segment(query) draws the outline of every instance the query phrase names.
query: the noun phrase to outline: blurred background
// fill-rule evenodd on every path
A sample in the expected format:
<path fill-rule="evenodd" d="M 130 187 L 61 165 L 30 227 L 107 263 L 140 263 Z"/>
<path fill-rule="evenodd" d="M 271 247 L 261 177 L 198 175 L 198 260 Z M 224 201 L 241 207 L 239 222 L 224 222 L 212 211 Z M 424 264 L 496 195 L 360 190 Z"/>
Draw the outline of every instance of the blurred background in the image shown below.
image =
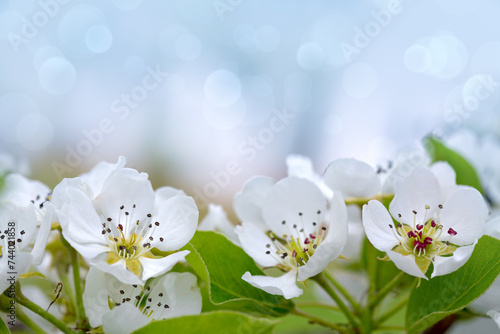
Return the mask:
<path fill-rule="evenodd" d="M 281 177 L 286 174 L 285 158 L 291 152 L 311 157 L 317 173 L 322 173 L 331 161 L 340 157 L 352 157 L 383 166 L 400 152 L 416 146 L 424 136 L 431 133 L 442 136 L 464 128 L 500 135 L 499 103 L 500 93 L 500 3 L 493 0 L 392 0 L 312 1 L 208 0 L 145 1 L 139 0 L 54 0 L 26 1 L 2 0 L 0 7 L 0 164 L 37 178 L 52 187 L 65 177 L 75 177 L 103 160 L 114 163 L 120 154 L 127 158 L 128 166 L 149 173 L 155 187 L 170 185 L 184 190 L 195 198 L 202 209 L 210 202 L 222 204 L 230 211 L 233 196 L 251 176 L 258 174 Z M 467 333 L 478 329 L 476 322 L 454 329 L 454 333 Z M 486 319 L 482 332 L 494 332 L 497 326 Z M 284 332 L 296 326 L 291 322 Z"/>
<path fill-rule="evenodd" d="M 286 173 L 285 158 L 290 152 L 310 156 L 320 174 L 334 158 L 352 156 L 375 165 L 384 164 L 402 150 L 413 146 L 428 133 L 440 134 L 466 126 L 482 131 L 499 132 L 498 107 L 499 100 L 498 77 L 500 69 L 500 3 L 492 0 L 386 1 L 297 1 L 199 0 L 155 1 L 128 0 L 88 1 L 69 0 L 9 1 L 0 2 L 0 149 L 31 169 L 31 176 L 54 187 L 63 177 L 74 177 L 103 160 L 114 162 L 120 154 L 127 158 L 129 166 L 149 173 L 156 187 L 167 184 L 184 189 L 203 207 L 209 202 L 223 203 L 230 209 L 230 201 L 246 180 L 257 173 L 281 178 Z"/>

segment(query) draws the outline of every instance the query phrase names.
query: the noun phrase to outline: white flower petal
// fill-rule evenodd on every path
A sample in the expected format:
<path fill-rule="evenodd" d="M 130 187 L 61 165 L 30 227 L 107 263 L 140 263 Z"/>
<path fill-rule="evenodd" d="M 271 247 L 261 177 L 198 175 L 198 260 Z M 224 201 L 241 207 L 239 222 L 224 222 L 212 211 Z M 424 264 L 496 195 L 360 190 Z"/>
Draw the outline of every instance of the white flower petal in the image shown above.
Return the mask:
<path fill-rule="evenodd" d="M 198 218 L 199 212 L 193 198 L 183 195 L 177 195 L 164 201 L 157 201 L 158 207 L 155 207 L 153 215 L 154 223 L 158 222 L 160 226 L 155 226 L 154 235 L 154 241 L 151 245 L 163 251 L 172 251 L 180 249 L 191 240 L 196 230 L 198 223 Z M 163 243 L 159 239 L 160 237 L 164 238 Z"/>
<path fill-rule="evenodd" d="M 8 222 L 12 222 L 15 224 L 14 228 L 16 233 L 15 238 L 16 240 L 20 238 L 24 241 L 20 243 L 16 243 L 16 248 L 18 249 L 25 250 L 30 249 L 31 244 L 34 242 L 37 234 L 37 230 L 38 221 L 35 209 L 31 204 L 21 206 L 13 202 L 0 202 L 0 219 L 2 232 L 6 231 Z M 7 243 L 7 236 L 2 240 Z M 24 234 L 21 235 L 22 230 Z"/>
<path fill-rule="evenodd" d="M 182 190 L 167 186 L 165 186 L 157 189 L 156 188 L 155 195 L 155 207 L 159 206 L 161 202 L 162 203 L 173 197 L 178 195 L 182 195 L 186 196 L 186 194 Z"/>
<path fill-rule="evenodd" d="M 45 206 L 46 212 L 40 225 L 36 239 L 32 250 L 33 260 L 33 265 L 39 265 L 42 261 L 45 251 L 46 246 L 51 229 L 55 214 L 55 209 L 50 203 L 46 203 Z"/>
<path fill-rule="evenodd" d="M 119 156 L 117 163 L 99 162 L 91 171 L 80 176 L 83 181 L 90 189 L 92 193 L 92 198 L 94 198 L 101 193 L 106 180 L 114 173 L 119 170 L 125 167 L 126 163 L 126 159 L 122 156 Z"/>
<path fill-rule="evenodd" d="M 140 310 L 129 303 L 125 303 L 118 307 L 113 308 L 110 312 L 104 315 L 102 319 L 103 321 L 103 327 L 104 333 L 109 334 L 129 334 L 142 327 L 146 326 L 150 321 Z"/>
<path fill-rule="evenodd" d="M 83 302 L 86 314 L 92 327 L 97 327 L 102 325 L 102 319 L 104 315 L 110 311 L 108 300 L 108 292 L 106 288 L 106 280 L 107 278 L 105 273 L 91 266 L 87 275 L 83 295 Z"/>
<path fill-rule="evenodd" d="M 65 178 L 54 188 L 51 201 L 49 202 L 57 209 L 61 209 L 65 203 L 69 202 L 68 189 L 73 188 L 77 189 L 92 199 L 92 191 L 84 182 L 81 178 L 77 177 L 78 178 Z"/>
<path fill-rule="evenodd" d="M 400 254 L 393 251 L 387 251 L 387 254 L 396 266 L 396 267 L 410 275 L 422 278 L 428 280 L 424 273 L 420 270 L 415 261 L 415 257 L 412 255 L 404 256 Z"/>
<path fill-rule="evenodd" d="M 323 241 L 317 248 L 312 256 L 304 266 L 299 267 L 298 272 L 297 281 L 303 281 L 320 273 L 327 267 L 329 263 L 338 257 L 341 253 L 343 249 L 345 241 L 337 241 L 331 242 Z"/>
<path fill-rule="evenodd" d="M 476 190 L 472 188 L 462 186 L 452 193 L 452 194 L 443 205 L 443 209 L 441 210 L 439 223 L 443 225 L 443 232 L 439 240 L 447 241 L 450 236 L 446 233 L 450 227 L 458 233 L 452 237 L 451 242 L 458 245 L 469 245 L 484 234 L 485 224 L 488 214 L 488 210 L 484 201 L 480 193 Z"/>
<path fill-rule="evenodd" d="M 276 248 L 274 244 L 266 234 L 257 226 L 251 223 L 244 223 L 235 228 L 235 232 L 238 236 L 242 249 L 259 264 L 264 267 L 268 267 L 275 266 L 280 263 L 275 257 L 276 252 Z M 268 250 L 271 254 L 265 254 Z M 270 245 L 269 249 L 266 245 Z"/>
<path fill-rule="evenodd" d="M 150 295 L 152 299 L 151 304 L 156 305 L 160 302 L 164 305 L 166 304 L 170 307 L 167 309 L 160 307 L 155 310 L 151 316 L 156 320 L 197 314 L 201 313 L 202 305 L 202 299 L 200 290 L 197 285 L 197 280 L 196 276 L 188 272 L 183 273 L 168 273 L 161 278 L 153 288 Z M 159 297 L 160 293 L 162 293 L 162 297 Z"/>
<path fill-rule="evenodd" d="M 104 252 L 108 249 L 105 238 L 102 234 L 102 225 L 101 221 L 88 197 L 83 193 L 75 188 L 67 188 L 69 202 L 65 204 L 61 210 L 57 210 L 57 214 L 63 230 L 63 235 L 68 242 L 83 256 L 87 258 L 92 258 Z"/>
<path fill-rule="evenodd" d="M 434 268 L 431 278 L 438 276 L 446 275 L 455 271 L 458 269 L 468 261 L 473 252 L 476 242 L 473 245 L 460 247 L 456 250 L 451 257 L 446 257 L 436 256 L 433 262 Z"/>
<path fill-rule="evenodd" d="M 142 280 L 145 281 L 152 277 L 156 277 L 168 271 L 177 263 L 184 260 L 189 253 L 189 251 L 185 250 L 183 251 L 177 252 L 162 258 L 156 259 L 141 257 L 139 259 L 143 267 L 142 276 Z"/>
<path fill-rule="evenodd" d="M 500 328 L 500 312 L 492 310 L 488 312 L 487 311 L 487 315 L 491 317 L 496 323 L 499 328 Z"/>
<path fill-rule="evenodd" d="M 321 224 L 325 215 L 327 207 L 327 202 L 324 196 L 317 186 L 309 180 L 292 177 L 287 177 L 276 183 L 265 199 L 263 206 L 263 216 L 267 226 L 279 237 L 285 234 L 298 236 L 298 231 L 303 228 L 306 235 L 316 232 L 316 228 L 313 223 Z"/>
<path fill-rule="evenodd" d="M 286 157 L 286 161 L 288 176 L 292 176 L 301 178 L 305 178 L 311 180 L 311 181 L 316 178 L 316 174 L 314 171 L 313 166 L 311 161 L 308 157 L 296 154 L 291 154 Z"/>
<path fill-rule="evenodd" d="M 230 222 L 224 209 L 221 205 L 210 203 L 208 207 L 208 212 L 198 227 L 198 230 L 203 231 L 216 231 L 220 232 L 226 236 L 232 242 L 237 245 L 239 244 L 238 236 L 234 230 L 235 226 Z"/>
<path fill-rule="evenodd" d="M 346 205 L 340 191 L 335 191 L 331 200 L 329 214 L 328 225 L 328 229 L 327 234 L 324 240 L 330 242 L 336 242 L 342 245 L 342 249 L 347 241 L 348 231 L 348 213 Z"/>
<path fill-rule="evenodd" d="M 297 287 L 296 280 L 297 270 L 292 270 L 287 273 L 279 277 L 273 277 L 257 275 L 253 276 L 247 271 L 241 278 L 253 286 L 274 295 L 280 295 L 287 299 L 290 299 L 302 295 L 303 290 Z"/>
<path fill-rule="evenodd" d="M 365 236 L 364 230 L 361 217 L 361 208 L 357 205 L 352 204 L 347 206 L 348 216 L 348 235 L 346 243 L 342 252 L 342 255 L 352 260 L 359 260 L 361 256 L 361 253 Z"/>
<path fill-rule="evenodd" d="M 392 219 L 385 207 L 378 201 L 372 200 L 363 206 L 363 226 L 367 237 L 374 247 L 382 251 L 386 251 L 391 250 L 394 246 L 398 244 L 398 241 L 390 227 L 391 226 L 395 227 Z"/>
<path fill-rule="evenodd" d="M 0 201 L 8 201 L 16 205 L 25 206 L 29 204 L 39 196 L 40 196 L 42 200 L 50 193 L 50 189 L 44 184 L 36 180 L 30 180 L 20 174 L 12 173 L 5 177 L 2 191 L 0 194 Z"/>
<path fill-rule="evenodd" d="M 441 192 L 439 183 L 435 175 L 429 169 L 422 167 L 416 167 L 408 177 L 399 182 L 394 183 L 395 196 L 390 204 L 389 209 L 392 216 L 401 223 L 412 226 L 415 218 L 417 222 L 423 222 L 424 217 L 430 217 L 437 210 L 441 200 Z M 431 208 L 426 213 L 426 204 Z M 417 212 L 416 216 L 413 211 Z"/>
<path fill-rule="evenodd" d="M 418 166 L 427 166 L 430 164 L 431 160 L 429 156 L 425 150 L 421 147 L 416 147 L 406 151 L 399 155 L 393 163 L 391 168 L 388 170 L 387 174 L 382 174 L 380 175 L 383 180 L 382 193 L 385 194 L 394 194 L 394 183 L 400 182 L 405 178 L 410 175 L 414 168 Z"/>
<path fill-rule="evenodd" d="M 457 187 L 456 182 L 456 174 L 454 170 L 447 162 L 440 161 L 433 164 L 430 168 L 436 177 L 440 185 L 442 198 L 440 199 L 443 203 L 447 197 L 448 198 L 451 194 Z"/>
<path fill-rule="evenodd" d="M 103 187 L 101 195 L 96 198 L 95 203 L 105 218 L 109 217 L 118 222 L 118 218 L 122 211 L 130 212 L 130 220 L 133 222 L 144 219 L 146 215 L 152 213 L 155 196 L 153 189 L 146 173 L 140 173 L 135 170 L 127 168 L 123 168 L 115 172 L 108 178 Z M 134 225 L 130 224 L 131 229 Z M 123 206 L 123 210 L 119 209 Z"/>
<path fill-rule="evenodd" d="M 340 192 L 336 191 L 333 196 L 330 211 L 330 220 L 326 236 L 322 242 L 317 248 L 312 256 L 305 265 L 299 268 L 297 280 L 299 281 L 303 281 L 322 272 L 326 268 L 328 264 L 339 256 L 343 250 L 347 239 L 348 230 L 347 223 L 347 208 Z"/>
<path fill-rule="evenodd" d="M 307 157 L 300 155 L 292 154 L 288 155 L 286 159 L 287 171 L 288 176 L 292 176 L 307 179 L 315 183 L 322 191 L 327 198 L 329 198 L 333 195 L 332 191 L 324 182 L 318 174 L 314 171 L 313 166 L 311 160 Z"/>
<path fill-rule="evenodd" d="M 121 259 L 117 262 L 111 265 L 105 262 L 107 254 L 101 254 L 92 259 L 87 260 L 90 266 L 94 266 L 100 270 L 113 276 L 120 281 L 127 284 L 138 284 L 143 285 L 144 283 L 140 278 L 126 268 L 126 264 L 125 260 Z"/>
<path fill-rule="evenodd" d="M 333 190 L 341 191 L 343 196 L 347 198 L 353 197 L 357 198 L 372 197 L 379 193 L 381 189 L 381 183 L 379 177 L 371 166 L 364 162 L 351 158 L 339 159 L 331 163 L 327 168 L 323 177 L 326 184 Z"/>
<path fill-rule="evenodd" d="M 265 198 L 276 182 L 271 178 L 262 176 L 255 176 L 244 184 L 243 191 L 237 194 L 234 199 L 233 204 L 235 212 L 241 222 L 249 222 L 260 226 L 264 229 L 266 228 L 262 214 L 262 207 Z"/>

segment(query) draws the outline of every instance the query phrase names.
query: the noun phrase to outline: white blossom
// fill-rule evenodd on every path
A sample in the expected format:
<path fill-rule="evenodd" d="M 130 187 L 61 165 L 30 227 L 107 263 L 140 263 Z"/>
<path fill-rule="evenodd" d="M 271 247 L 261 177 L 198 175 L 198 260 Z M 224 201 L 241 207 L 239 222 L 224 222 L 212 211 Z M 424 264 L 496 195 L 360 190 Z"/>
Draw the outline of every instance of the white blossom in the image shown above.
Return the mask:
<path fill-rule="evenodd" d="M 390 214 L 379 201 L 373 200 L 363 207 L 363 223 L 367 237 L 376 248 L 385 252 L 398 268 L 414 276 L 426 278 L 426 273 L 432 261 L 434 268 L 431 277 L 445 275 L 456 270 L 468 260 L 478 239 L 483 235 L 485 223 L 487 216 L 487 208 L 481 195 L 478 191 L 470 187 L 455 185 L 453 170 L 447 164 L 441 163 L 436 165 L 432 169 L 421 167 L 415 168 L 410 176 L 394 184 L 395 195 L 389 207 Z"/>
<path fill-rule="evenodd" d="M 240 200 L 238 208 L 240 215 L 248 217 L 236 230 L 242 247 L 257 263 L 264 267 L 278 267 L 287 273 L 279 277 L 253 276 L 248 272 L 243 275 L 243 279 L 253 285 L 269 293 L 281 295 L 288 299 L 302 295 L 302 290 L 295 285 L 322 272 L 328 264 L 340 255 L 344 247 L 347 236 L 347 212 L 343 198 L 337 191 L 329 202 L 316 184 L 308 180 L 295 177 L 288 177 L 276 183 L 270 183 L 268 178 L 259 177 L 251 179 L 245 186 L 242 194 L 236 195 Z M 260 193 L 265 193 L 263 199 L 252 195 Z M 249 208 L 244 207 L 243 203 L 247 204 Z M 258 189 L 259 185 L 265 188 Z M 250 194 L 244 194 L 248 190 Z"/>

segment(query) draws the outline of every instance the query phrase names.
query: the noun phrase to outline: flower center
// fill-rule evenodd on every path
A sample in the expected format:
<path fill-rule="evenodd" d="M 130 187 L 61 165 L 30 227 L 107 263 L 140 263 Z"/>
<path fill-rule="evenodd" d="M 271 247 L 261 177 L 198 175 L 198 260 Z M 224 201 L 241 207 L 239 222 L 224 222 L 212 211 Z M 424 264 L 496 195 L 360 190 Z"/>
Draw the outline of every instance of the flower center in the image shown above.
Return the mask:
<path fill-rule="evenodd" d="M 415 219 L 412 227 L 404 224 L 397 223 L 395 227 L 390 223 L 389 226 L 398 241 L 398 245 L 391 250 L 403 255 L 414 255 L 416 263 L 422 271 L 425 274 L 431 262 L 437 256 L 451 256 L 458 247 L 458 246 L 451 244 L 451 238 L 458 234 L 453 228 L 449 228 L 447 232 L 449 236 L 447 240 L 443 241 L 441 237 L 443 230 L 443 225 L 439 224 L 436 220 L 432 219 L 425 220 L 425 215 L 424 218 L 425 224 L 417 223 Z M 413 211 L 416 218 L 417 212 Z M 426 212 L 430 207 L 426 206 Z M 439 208 L 443 208 L 440 204 Z"/>
<path fill-rule="evenodd" d="M 154 257 L 149 251 L 159 242 L 165 242 L 163 237 L 154 236 L 156 228 L 160 226 L 159 221 L 153 222 L 152 214 L 147 214 L 145 219 L 139 220 L 133 220 L 135 205 L 134 203 L 131 211 L 126 211 L 124 205 L 120 206 L 120 209 L 117 223 L 111 218 L 107 218 L 102 224 L 102 233 L 110 249 L 107 260 L 108 264 L 112 264 L 121 259 L 128 261 L 134 260 L 141 256 Z M 137 271 L 137 268 L 132 271 Z"/>
<path fill-rule="evenodd" d="M 266 245 L 266 254 L 272 256 L 280 262 L 285 269 L 289 269 L 305 265 L 315 252 L 317 248 L 324 239 L 327 232 L 327 228 L 324 224 L 320 225 L 316 222 L 312 222 L 313 229 L 313 233 L 307 234 L 304 229 L 304 224 L 302 220 L 303 213 L 298 212 L 299 220 L 291 224 L 283 219 L 282 225 L 287 226 L 289 230 L 289 234 L 284 234 L 280 237 L 269 231 L 267 233 L 272 242 Z M 317 210 L 318 221 L 321 221 L 321 211 Z"/>
<path fill-rule="evenodd" d="M 134 233 L 127 238 L 123 237 L 125 236 L 119 238 L 115 237 L 109 237 L 110 239 L 113 251 L 121 258 L 126 260 L 135 258 L 138 255 L 142 254 L 144 250 L 148 244 L 141 244 L 142 237 Z"/>

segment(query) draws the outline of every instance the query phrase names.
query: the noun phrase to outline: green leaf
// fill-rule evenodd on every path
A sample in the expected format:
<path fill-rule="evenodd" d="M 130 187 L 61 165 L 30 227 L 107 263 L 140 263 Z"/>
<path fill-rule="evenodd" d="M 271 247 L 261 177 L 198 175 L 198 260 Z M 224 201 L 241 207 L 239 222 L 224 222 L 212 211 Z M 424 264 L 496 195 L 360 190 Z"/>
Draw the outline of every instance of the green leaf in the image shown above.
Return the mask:
<path fill-rule="evenodd" d="M 475 170 L 472 166 L 466 159 L 456 152 L 445 146 L 441 141 L 434 137 L 428 137 L 424 139 L 424 144 L 433 162 L 442 161 L 448 162 L 452 166 L 456 173 L 456 183 L 462 185 L 467 185 L 473 187 L 482 193 L 483 191 L 479 178 Z"/>
<path fill-rule="evenodd" d="M 280 320 L 265 318 L 258 318 L 237 312 L 227 311 L 216 311 L 218 312 L 203 313 L 199 315 L 186 316 L 158 321 L 154 321 L 148 325 L 134 332 L 133 334 L 162 333 L 204 333 L 208 332 L 221 334 L 246 333 L 253 333 L 268 334 L 272 333 L 273 328 Z"/>
<path fill-rule="evenodd" d="M 265 275 L 262 270 L 258 268 L 254 261 L 239 247 L 230 242 L 225 236 L 214 232 L 206 232 L 198 231 L 189 244 L 185 248 L 191 252 L 186 258 L 198 275 L 205 283 L 208 290 L 208 299 L 212 305 L 204 305 L 204 310 L 227 309 L 241 311 L 258 315 L 277 316 L 282 316 L 294 309 L 294 304 L 281 296 L 271 295 L 240 279 L 247 270 L 253 275 Z"/>
<path fill-rule="evenodd" d="M 3 319 L 0 318 L 0 333 L 6 334 L 11 333 L 9 329 L 3 320 Z"/>
<path fill-rule="evenodd" d="M 483 294 L 491 285 L 500 273 L 500 240 L 487 236 L 483 236 L 475 247 L 474 251 L 470 259 L 458 270 L 448 275 L 435 277 L 427 281 L 422 280 L 420 287 L 413 289 L 410 296 L 406 317 L 406 329 L 409 334 L 419 332 L 429 327 L 435 323 L 449 315 L 460 311 Z"/>

